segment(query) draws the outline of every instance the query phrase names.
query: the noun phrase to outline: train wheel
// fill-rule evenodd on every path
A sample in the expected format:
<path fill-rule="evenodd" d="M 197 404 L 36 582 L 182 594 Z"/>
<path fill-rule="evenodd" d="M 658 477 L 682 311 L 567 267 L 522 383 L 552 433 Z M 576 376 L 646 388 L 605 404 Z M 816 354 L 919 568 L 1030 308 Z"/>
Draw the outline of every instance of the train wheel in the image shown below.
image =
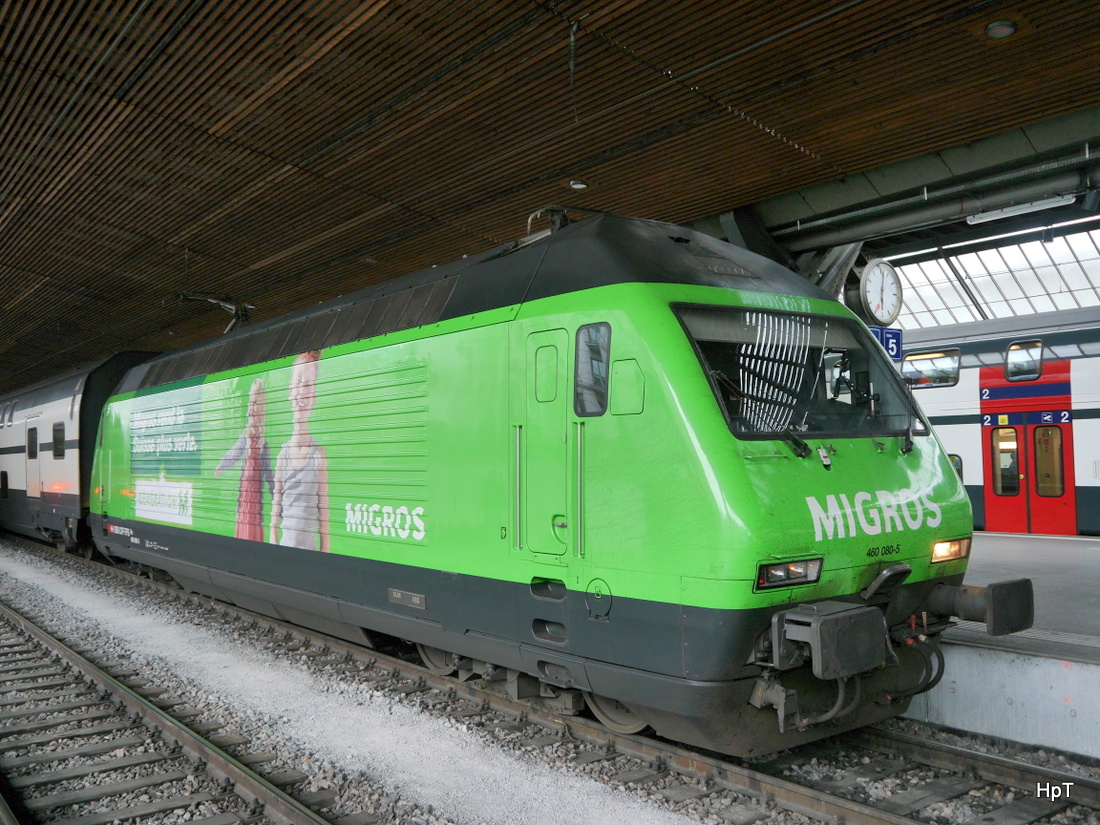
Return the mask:
<path fill-rule="evenodd" d="M 616 733 L 628 735 L 637 733 L 647 728 L 647 723 L 634 711 L 626 705 L 617 700 L 586 693 L 585 698 L 588 705 L 598 720 L 605 726 Z"/>
<path fill-rule="evenodd" d="M 433 674 L 439 676 L 450 676 L 457 670 L 457 656 L 450 652 L 417 643 L 417 650 L 426 668 Z"/>

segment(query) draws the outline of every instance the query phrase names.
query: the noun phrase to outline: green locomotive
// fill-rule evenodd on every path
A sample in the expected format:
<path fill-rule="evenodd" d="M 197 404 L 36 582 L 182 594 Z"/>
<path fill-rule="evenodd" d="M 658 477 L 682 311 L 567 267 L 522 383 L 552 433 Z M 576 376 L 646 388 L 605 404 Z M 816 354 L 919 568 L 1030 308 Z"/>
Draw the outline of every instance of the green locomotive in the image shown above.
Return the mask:
<path fill-rule="evenodd" d="M 626 733 L 643 729 L 719 751 L 748 755 L 797 744 L 903 712 L 912 694 L 938 680 L 936 637 L 952 614 L 992 622 L 997 633 L 1030 624 L 1030 581 L 1007 583 L 984 592 L 961 587 L 971 535 L 970 506 L 956 475 L 896 371 L 869 333 L 845 308 L 775 262 L 675 225 L 599 215 L 146 362 L 130 370 L 104 408 L 91 480 L 90 528 L 102 553 L 167 571 L 189 589 L 367 644 L 380 633 L 416 644 L 427 666 L 574 714 L 587 704 L 604 724 Z"/>

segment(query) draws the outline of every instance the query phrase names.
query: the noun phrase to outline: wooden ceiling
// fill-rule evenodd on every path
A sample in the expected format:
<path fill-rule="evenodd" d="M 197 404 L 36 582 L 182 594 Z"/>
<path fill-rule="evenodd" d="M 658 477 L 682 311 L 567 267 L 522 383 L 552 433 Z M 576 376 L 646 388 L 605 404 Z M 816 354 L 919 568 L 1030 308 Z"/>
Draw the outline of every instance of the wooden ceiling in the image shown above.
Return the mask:
<path fill-rule="evenodd" d="M 1089 63 L 1100 48 L 1094 2 L 958 2 L 857 0 L 801 2 L 664 0 L 449 2 L 445 0 L 15 0 L 0 6 L 0 393 L 125 349 L 172 349 L 220 333 L 230 317 L 211 303 L 177 301 L 180 291 L 211 293 L 254 304 L 257 321 L 525 234 L 528 213 L 552 202 L 682 222 L 1100 104 L 1100 75 Z M 985 26 L 1000 19 L 1017 25 L 1013 36 L 991 40 Z M 573 178 L 590 184 L 583 192 L 567 187 Z"/>

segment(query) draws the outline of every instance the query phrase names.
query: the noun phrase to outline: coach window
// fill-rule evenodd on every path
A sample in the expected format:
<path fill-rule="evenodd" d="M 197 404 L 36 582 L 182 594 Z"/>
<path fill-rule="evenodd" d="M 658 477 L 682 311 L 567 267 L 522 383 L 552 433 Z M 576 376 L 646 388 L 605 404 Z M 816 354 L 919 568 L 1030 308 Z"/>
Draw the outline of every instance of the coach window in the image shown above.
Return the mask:
<path fill-rule="evenodd" d="M 1054 426 L 1041 426 L 1034 429 L 1034 449 L 1036 480 L 1035 484 L 1037 495 L 1045 497 L 1059 497 L 1065 494 L 1062 437 L 1061 428 Z"/>
<path fill-rule="evenodd" d="M 53 457 L 56 459 L 64 458 L 65 452 L 65 427 L 63 422 L 56 422 L 53 426 Z"/>
<path fill-rule="evenodd" d="M 957 385 L 959 379 L 961 356 L 959 349 L 909 354 L 904 357 L 901 367 L 902 375 L 908 383 L 916 388 L 944 387 Z"/>
<path fill-rule="evenodd" d="M 1010 344 L 1007 351 L 1005 363 L 1005 378 L 1010 381 L 1029 381 L 1038 379 L 1041 373 L 1042 361 L 1042 342 L 1038 340 L 1018 342 Z"/>
<path fill-rule="evenodd" d="M 994 494 L 1001 496 L 1016 496 L 1020 489 L 1019 478 L 1018 447 L 1016 429 L 1011 427 L 992 428 L 992 477 Z"/>
<path fill-rule="evenodd" d="M 38 456 L 38 435 L 36 426 L 27 430 L 27 442 L 26 453 L 27 459 L 36 459 Z"/>
<path fill-rule="evenodd" d="M 576 351 L 574 409 L 577 415 L 583 417 L 603 416 L 608 404 L 608 394 L 609 356 L 611 329 L 608 323 L 597 323 L 582 326 L 578 329 L 576 341 Z"/>
<path fill-rule="evenodd" d="M 0 498 L 8 498 L 8 475 L 7 471 L 0 471 Z"/>

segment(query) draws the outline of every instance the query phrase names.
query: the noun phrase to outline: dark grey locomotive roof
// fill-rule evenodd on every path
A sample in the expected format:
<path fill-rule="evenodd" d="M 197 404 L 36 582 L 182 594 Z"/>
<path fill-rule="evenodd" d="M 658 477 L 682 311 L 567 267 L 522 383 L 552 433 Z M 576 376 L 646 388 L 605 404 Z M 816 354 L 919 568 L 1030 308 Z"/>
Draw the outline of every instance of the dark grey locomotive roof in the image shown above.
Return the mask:
<path fill-rule="evenodd" d="M 163 355 L 132 370 L 119 387 L 120 392 L 138 390 L 413 327 L 557 295 L 613 284 L 638 282 L 704 285 L 823 298 L 830 296 L 776 262 L 698 232 L 672 224 L 601 214 L 569 225 L 556 232 L 542 232 L 445 265 L 433 267 L 260 324 L 239 329 L 211 341 Z"/>

